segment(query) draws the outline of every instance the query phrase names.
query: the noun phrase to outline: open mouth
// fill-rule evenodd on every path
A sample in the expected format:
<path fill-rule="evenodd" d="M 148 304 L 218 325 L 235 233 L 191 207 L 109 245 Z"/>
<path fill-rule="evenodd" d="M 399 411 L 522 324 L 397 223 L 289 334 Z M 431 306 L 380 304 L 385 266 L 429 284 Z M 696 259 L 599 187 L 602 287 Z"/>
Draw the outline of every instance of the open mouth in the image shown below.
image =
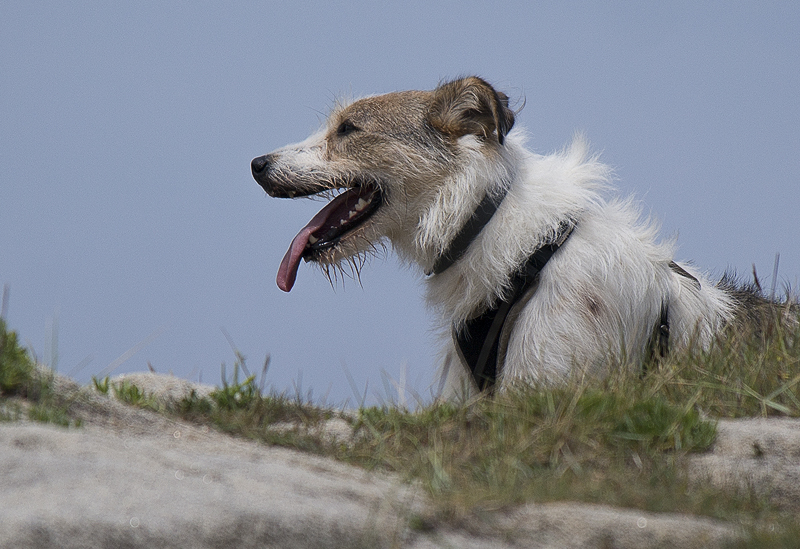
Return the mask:
<path fill-rule="evenodd" d="M 309 261 L 317 259 L 325 250 L 335 247 L 344 237 L 360 227 L 369 217 L 375 213 L 383 201 L 383 194 L 375 183 L 366 183 L 346 190 L 337 196 L 313 217 L 309 223 L 295 236 L 281 263 L 277 277 L 277 283 L 280 289 L 288 293 L 293 287 L 301 258 Z"/>

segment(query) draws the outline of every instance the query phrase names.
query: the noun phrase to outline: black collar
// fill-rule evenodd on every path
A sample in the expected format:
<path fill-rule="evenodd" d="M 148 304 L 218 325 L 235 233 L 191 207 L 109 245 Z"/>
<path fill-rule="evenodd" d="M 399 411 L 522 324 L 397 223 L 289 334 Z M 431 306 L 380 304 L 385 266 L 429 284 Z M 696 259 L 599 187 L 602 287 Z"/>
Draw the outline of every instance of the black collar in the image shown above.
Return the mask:
<path fill-rule="evenodd" d="M 437 258 L 431 271 L 425 274 L 432 275 L 437 275 L 443 272 L 458 260 L 463 255 L 474 240 L 491 219 L 497 210 L 500 204 L 507 194 L 506 188 L 500 194 L 493 197 L 487 193 L 472 215 L 452 241 L 447 249 Z"/>

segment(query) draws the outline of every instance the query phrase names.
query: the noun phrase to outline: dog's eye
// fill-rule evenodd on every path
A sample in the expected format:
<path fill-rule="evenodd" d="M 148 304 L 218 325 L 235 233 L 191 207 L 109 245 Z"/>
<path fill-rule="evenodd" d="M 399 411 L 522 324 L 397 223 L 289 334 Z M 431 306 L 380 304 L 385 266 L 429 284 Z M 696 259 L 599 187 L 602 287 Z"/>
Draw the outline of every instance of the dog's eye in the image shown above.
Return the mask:
<path fill-rule="evenodd" d="M 357 127 L 349 121 L 343 121 L 337 128 L 337 136 L 345 136 L 356 131 L 359 131 L 359 128 Z"/>

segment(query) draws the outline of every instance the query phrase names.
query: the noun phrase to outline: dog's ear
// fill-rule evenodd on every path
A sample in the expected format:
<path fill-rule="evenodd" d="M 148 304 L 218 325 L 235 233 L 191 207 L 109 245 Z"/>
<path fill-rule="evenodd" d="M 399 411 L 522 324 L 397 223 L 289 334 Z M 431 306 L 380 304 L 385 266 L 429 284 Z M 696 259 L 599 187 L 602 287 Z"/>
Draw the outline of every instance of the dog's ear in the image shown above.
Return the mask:
<path fill-rule="evenodd" d="M 469 134 L 477 135 L 488 138 L 494 135 L 499 143 L 503 144 L 505 136 L 513 126 L 515 119 L 513 111 L 508 107 L 509 99 L 504 93 L 497 91 L 483 79 L 473 76 L 444 83 L 434 90 L 434 96 L 429 112 L 429 119 L 432 126 L 442 132 L 457 138 Z"/>

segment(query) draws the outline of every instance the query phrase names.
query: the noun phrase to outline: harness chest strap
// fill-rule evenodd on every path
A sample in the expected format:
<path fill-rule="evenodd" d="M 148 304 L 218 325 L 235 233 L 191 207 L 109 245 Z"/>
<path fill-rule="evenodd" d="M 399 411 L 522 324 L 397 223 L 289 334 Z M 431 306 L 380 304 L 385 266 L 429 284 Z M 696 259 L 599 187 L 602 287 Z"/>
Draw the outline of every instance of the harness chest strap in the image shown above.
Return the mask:
<path fill-rule="evenodd" d="M 519 311 L 535 291 L 540 273 L 549 260 L 564 243 L 574 230 L 575 224 L 571 221 L 566 221 L 561 224 L 553 241 L 536 250 L 512 277 L 509 289 L 505 297 L 494 306 L 476 318 L 468 320 L 462 330 L 455 330 L 453 335 L 460 357 L 470 370 L 473 378 L 481 391 L 491 389 L 494 385 L 505 358 L 505 354 L 510 334 Z"/>
<path fill-rule="evenodd" d="M 505 358 L 505 351 L 513 322 L 519 309 L 533 293 L 539 273 L 550 258 L 568 238 L 574 228 L 574 223 L 570 220 L 561 224 L 553 241 L 536 250 L 513 276 L 507 296 L 478 317 L 467 321 L 463 329 L 454 333 L 456 347 L 462 360 L 468 367 L 480 390 L 489 389 L 495 384 L 498 372 Z M 437 275 L 445 271 L 462 257 L 471 244 L 493 217 L 508 191 L 504 189 L 494 196 L 487 193 L 447 248 L 436 260 L 428 275 Z M 505 326 L 510 314 L 512 322 Z M 526 299 L 518 303 L 527 292 Z"/>

